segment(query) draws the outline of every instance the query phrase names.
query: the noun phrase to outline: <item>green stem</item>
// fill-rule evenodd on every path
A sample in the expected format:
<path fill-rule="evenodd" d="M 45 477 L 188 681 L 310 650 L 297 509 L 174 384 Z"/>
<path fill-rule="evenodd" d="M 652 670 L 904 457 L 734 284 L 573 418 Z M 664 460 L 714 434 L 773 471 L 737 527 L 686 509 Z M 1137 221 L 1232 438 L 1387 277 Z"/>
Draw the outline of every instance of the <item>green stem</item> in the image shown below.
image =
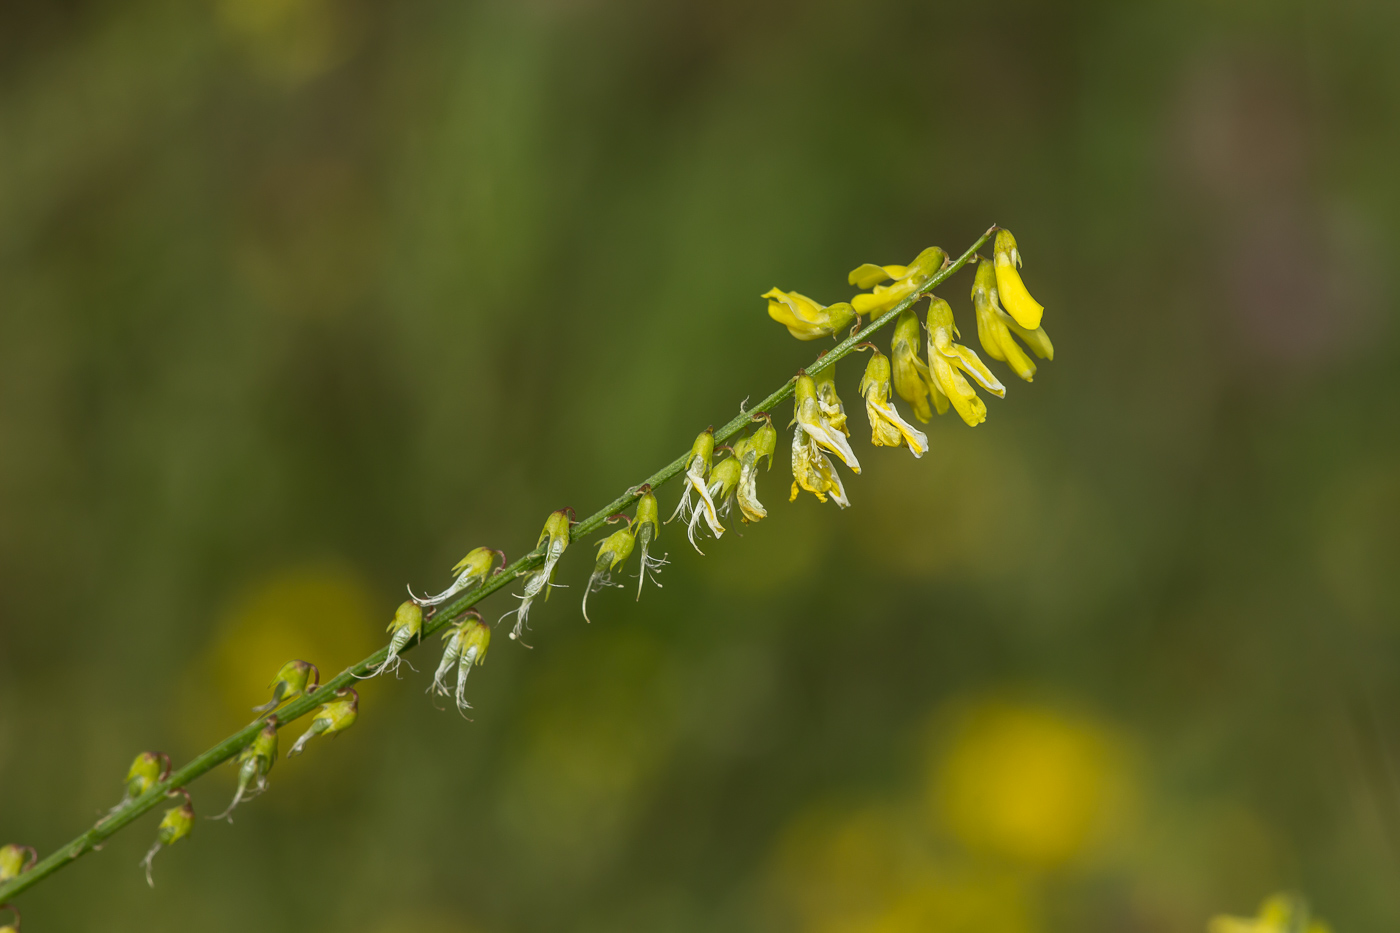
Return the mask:
<path fill-rule="evenodd" d="M 79 858 L 165 800 L 172 789 L 183 787 L 238 754 L 264 726 L 261 717 L 212 747 L 143 794 L 74 839 L 24 873 L 0 885 L 0 904 L 8 901 Z M 964 252 L 890 310 L 846 338 L 805 369 L 812 375 L 835 364 L 895 317 L 961 269 L 998 229 L 994 225 Z M 473 606 L 542 563 L 545 547 L 539 546 L 508 565 L 482 585 L 466 593 L 425 620 L 420 639 L 404 648 L 405 652 L 447 626 Z M 388 645 L 326 682 L 314 694 L 298 697 L 275 711 L 280 728 L 310 712 L 335 691 L 351 684 L 386 659 Z M 715 431 L 716 444 L 723 443 L 749 426 L 755 413 L 767 411 L 793 394 L 795 379 L 789 381 Z M 607 518 L 633 505 L 640 497 L 640 483 L 580 522 L 571 530 L 571 540 L 577 540 L 599 529 Z M 655 490 L 685 470 L 688 451 L 642 481 Z"/>

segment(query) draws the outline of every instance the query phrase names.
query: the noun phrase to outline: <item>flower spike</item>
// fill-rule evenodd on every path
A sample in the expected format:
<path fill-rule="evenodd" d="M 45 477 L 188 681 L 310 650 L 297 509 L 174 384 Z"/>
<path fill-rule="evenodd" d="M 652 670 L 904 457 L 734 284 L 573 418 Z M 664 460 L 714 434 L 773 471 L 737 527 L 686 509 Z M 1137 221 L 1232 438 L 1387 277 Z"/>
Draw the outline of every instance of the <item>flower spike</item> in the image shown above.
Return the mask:
<path fill-rule="evenodd" d="M 768 315 L 774 320 L 786 326 L 791 334 L 799 340 L 807 341 L 834 334 L 846 328 L 855 318 L 858 312 L 848 303 L 842 302 L 829 306 L 823 306 L 798 292 L 785 292 L 774 287 L 760 297 L 768 299 Z"/>
<path fill-rule="evenodd" d="M 225 819 L 232 824 L 231 812 L 245 799 L 250 800 L 265 791 L 267 787 L 266 776 L 277 760 L 279 718 L 274 714 L 268 718 L 263 727 L 250 743 L 241 750 L 235 760 L 239 770 L 237 787 L 234 797 L 225 811 L 208 819 Z"/>
<path fill-rule="evenodd" d="M 194 825 L 195 815 L 188 792 L 183 788 L 177 788 L 169 791 L 169 796 L 184 795 L 185 801 L 180 806 L 167 809 L 158 827 L 157 837 L 156 841 L 143 858 L 141 864 L 145 870 L 146 879 L 150 887 L 154 887 L 152 872 L 152 863 L 154 858 L 162 848 L 170 846 L 189 835 Z"/>
<path fill-rule="evenodd" d="M 503 616 L 516 615 L 516 622 L 510 634 L 511 640 L 518 640 L 527 622 L 528 614 L 533 601 L 543 591 L 547 601 L 549 588 L 555 585 L 552 580 L 556 564 L 569 544 L 573 510 L 568 508 L 551 513 L 537 541 L 536 548 L 547 543 L 544 565 L 527 578 L 519 607 Z"/>
<path fill-rule="evenodd" d="M 497 549 L 479 547 L 472 550 L 453 567 L 451 572 L 457 575 L 452 585 L 446 590 L 432 597 L 417 597 L 409 590 L 410 595 L 414 602 L 423 607 L 438 606 L 458 593 L 484 583 L 493 573 L 492 568 L 498 557 L 502 568 L 506 562 L 505 553 Z M 494 572 L 500 572 L 498 566 Z"/>
<path fill-rule="evenodd" d="M 254 712 L 261 714 L 271 711 L 281 704 L 305 693 L 312 693 L 319 685 L 319 671 L 314 664 L 301 660 L 294 660 L 288 662 L 280 669 L 270 687 L 273 691 L 273 698 L 267 703 L 252 708 Z"/>
<path fill-rule="evenodd" d="M 848 275 L 848 282 L 860 289 L 874 288 L 873 293 L 854 296 L 851 303 L 856 313 L 873 317 L 890 310 L 915 291 L 946 265 L 949 259 L 947 253 L 939 247 L 931 247 L 921 252 L 909 266 L 880 266 L 869 263 L 859 266 Z M 877 285 L 887 279 L 895 280 L 887 285 Z"/>
<path fill-rule="evenodd" d="M 968 426 L 975 426 L 986 419 L 986 407 L 963 376 L 964 373 L 994 395 L 1004 397 L 1005 389 L 980 359 L 975 352 L 953 340 L 958 334 L 951 309 L 945 300 L 930 296 L 930 307 L 927 320 L 929 365 L 935 401 L 941 415 L 946 409 L 947 403 L 939 400 L 945 396 Z"/>
<path fill-rule="evenodd" d="M 610 573 L 625 564 L 634 547 L 635 543 L 632 525 L 626 524 L 602 541 L 599 546 L 594 570 L 588 582 L 582 604 L 582 610 L 586 622 L 591 622 L 587 613 L 587 596 L 596 589 L 612 585 L 619 587 L 623 584 L 612 584 Z M 625 516 L 614 516 L 610 521 L 621 520 L 626 522 Z"/>
<path fill-rule="evenodd" d="M 391 640 L 385 660 L 365 675 L 356 675 L 361 679 L 368 679 L 378 676 L 388 669 L 397 672 L 401 663 L 408 663 L 400 657 L 401 651 L 421 633 L 423 618 L 422 608 L 417 602 L 411 600 L 401 603 L 386 629 L 391 635 Z"/>
<path fill-rule="evenodd" d="M 1043 326 L 1030 331 L 1023 327 L 1000 306 L 996 274 L 992 263 L 982 260 L 977 265 L 972 297 L 977 316 L 979 340 L 986 354 L 994 359 L 1006 362 L 1023 381 L 1031 382 L 1037 370 L 1036 366 L 1013 338 L 1013 334 L 1020 338 L 1033 353 L 1042 359 L 1053 360 L 1053 346 Z"/>
<path fill-rule="evenodd" d="M 902 418 L 890 399 L 892 377 L 890 360 L 871 345 L 872 355 L 858 389 L 866 402 L 867 415 L 872 431 L 872 445 L 894 447 L 907 446 L 915 458 L 921 458 L 928 448 L 927 436 Z"/>
<path fill-rule="evenodd" d="M 37 851 L 31 846 L 23 846 L 15 844 L 7 844 L 0 848 L 0 883 L 15 877 L 32 868 L 37 861 Z"/>
<path fill-rule="evenodd" d="M 999 297 L 1012 318 L 1023 328 L 1033 331 L 1039 328 L 1044 309 L 1029 293 L 1021 279 L 1018 270 L 1022 263 L 1016 241 L 1010 231 L 1003 229 L 997 232 L 994 249 L 994 261 Z"/>
<path fill-rule="evenodd" d="M 307 742 L 319 735 L 335 735 L 353 725 L 357 718 L 358 710 L 358 694 L 353 688 L 345 687 L 336 691 L 334 699 L 326 701 L 317 712 L 310 726 L 297 740 L 287 754 L 288 759 L 300 754 Z"/>
<path fill-rule="evenodd" d="M 658 558 L 650 556 L 650 548 L 660 533 L 659 506 L 649 484 L 644 484 L 638 491 L 642 494 L 637 503 L 632 527 L 641 550 L 641 564 L 638 580 L 637 600 L 639 601 L 643 584 L 650 573 L 654 583 L 660 588 L 660 583 L 656 581 L 655 574 L 669 562 L 664 557 Z"/>

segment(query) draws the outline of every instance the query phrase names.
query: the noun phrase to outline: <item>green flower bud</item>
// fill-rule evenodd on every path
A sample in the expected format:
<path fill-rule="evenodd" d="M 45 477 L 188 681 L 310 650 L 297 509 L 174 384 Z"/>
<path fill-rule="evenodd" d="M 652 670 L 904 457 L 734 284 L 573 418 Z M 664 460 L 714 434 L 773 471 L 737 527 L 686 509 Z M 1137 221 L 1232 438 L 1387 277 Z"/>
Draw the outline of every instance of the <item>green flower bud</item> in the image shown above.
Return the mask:
<path fill-rule="evenodd" d="M 582 602 L 582 609 L 585 621 L 592 622 L 587 613 L 587 601 L 590 593 L 605 586 L 623 586 L 619 583 L 613 583 L 611 579 L 612 571 L 625 564 L 635 545 L 635 539 L 631 525 L 625 525 L 605 538 L 599 545 L 594 570 L 588 582 Z M 625 516 L 613 516 L 610 520 L 625 520 Z"/>
<path fill-rule="evenodd" d="M 188 792 L 182 787 L 169 791 L 171 796 L 184 795 L 186 801 L 179 806 L 167 809 L 158 827 L 157 839 L 142 861 L 148 885 L 153 887 L 152 864 L 154 857 L 162 848 L 172 845 L 187 836 L 193 828 L 195 816 Z"/>
<path fill-rule="evenodd" d="M 335 698 L 322 704 L 309 727 L 297 740 L 287 754 L 288 759 L 300 754 L 307 742 L 319 735 L 335 735 L 353 725 L 357 718 L 358 710 L 358 694 L 354 689 L 346 687 L 336 691 Z"/>
<path fill-rule="evenodd" d="M 313 692 L 319 684 L 319 671 L 314 664 L 301 660 L 294 660 L 286 663 L 279 671 L 270 686 L 273 691 L 273 698 L 268 702 L 259 706 L 253 707 L 253 711 L 260 714 L 274 709 L 282 703 L 305 693 Z"/>
<path fill-rule="evenodd" d="M 472 550 L 451 569 L 457 576 L 452 585 L 446 590 L 430 598 L 419 598 L 410 593 L 415 602 L 424 607 L 437 606 L 464 590 L 481 585 L 492 575 L 492 568 L 498 558 L 503 567 L 505 563 L 505 553 L 499 550 L 483 547 L 479 547 Z"/>
<path fill-rule="evenodd" d="M 226 819 L 231 823 L 231 813 L 244 800 L 253 798 L 265 791 L 267 787 L 267 776 L 277 759 L 279 719 L 275 715 L 268 718 L 263 727 L 250 743 L 241 750 L 235 759 L 235 765 L 238 769 L 238 785 L 231 803 L 225 811 L 209 819 Z"/>
<path fill-rule="evenodd" d="M 33 867 L 37 860 L 37 852 L 33 847 L 14 844 L 7 844 L 0 848 L 0 882 L 6 881 L 19 875 Z"/>

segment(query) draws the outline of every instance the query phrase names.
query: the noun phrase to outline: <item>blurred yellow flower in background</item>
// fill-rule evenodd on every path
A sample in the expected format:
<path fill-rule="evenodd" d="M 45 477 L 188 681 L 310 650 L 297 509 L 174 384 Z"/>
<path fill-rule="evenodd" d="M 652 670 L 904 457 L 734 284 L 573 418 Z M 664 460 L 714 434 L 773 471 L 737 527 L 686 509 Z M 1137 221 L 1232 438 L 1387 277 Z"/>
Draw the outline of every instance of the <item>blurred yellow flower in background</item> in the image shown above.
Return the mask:
<path fill-rule="evenodd" d="M 1113 737 L 1101 726 L 1042 707 L 988 701 L 960 715 L 948 746 L 933 758 L 926 789 L 932 816 L 972 850 L 997 855 L 1032 866 L 1052 867 L 1080 855 L 1106 830 L 1126 796 L 1127 777 L 1122 755 Z"/>
<path fill-rule="evenodd" d="M 1213 917 L 1208 926 L 1208 933 L 1331 933 L 1330 925 L 1319 919 L 1310 918 L 1308 905 L 1303 899 L 1294 895 L 1280 893 L 1271 896 L 1263 902 L 1256 917 L 1243 918 L 1224 915 Z"/>

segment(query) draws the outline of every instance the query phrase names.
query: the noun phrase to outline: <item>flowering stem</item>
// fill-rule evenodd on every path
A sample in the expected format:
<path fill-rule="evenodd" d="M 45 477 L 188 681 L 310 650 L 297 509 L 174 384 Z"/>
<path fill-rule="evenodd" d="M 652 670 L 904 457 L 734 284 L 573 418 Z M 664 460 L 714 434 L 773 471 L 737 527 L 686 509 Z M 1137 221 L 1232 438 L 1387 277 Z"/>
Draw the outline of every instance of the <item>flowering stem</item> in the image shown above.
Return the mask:
<path fill-rule="evenodd" d="M 6 902 L 76 860 L 167 799 L 168 792 L 183 787 L 235 756 L 248 745 L 265 725 L 261 717 L 210 748 L 154 786 L 18 876 L 0 885 L 0 903 Z M 837 344 L 806 368 L 807 374 L 816 374 L 839 361 L 928 292 L 960 270 L 998 229 L 993 225 L 958 258 L 943 268 L 898 304 Z M 508 565 L 477 588 L 468 591 L 424 621 L 420 637 L 402 648 L 404 653 L 447 626 L 473 606 L 544 562 L 545 548 L 543 544 Z M 276 711 L 281 728 L 309 713 L 340 688 L 349 686 L 385 661 L 390 649 L 388 645 L 326 682 L 315 693 L 298 697 Z M 714 432 L 715 444 L 722 444 L 751 424 L 754 413 L 767 411 L 793 394 L 795 377 Z M 640 499 L 640 483 L 571 528 L 572 541 L 588 535 L 602 527 L 608 517 L 623 511 Z M 689 450 L 642 481 L 655 490 L 684 471 L 690 456 Z"/>

